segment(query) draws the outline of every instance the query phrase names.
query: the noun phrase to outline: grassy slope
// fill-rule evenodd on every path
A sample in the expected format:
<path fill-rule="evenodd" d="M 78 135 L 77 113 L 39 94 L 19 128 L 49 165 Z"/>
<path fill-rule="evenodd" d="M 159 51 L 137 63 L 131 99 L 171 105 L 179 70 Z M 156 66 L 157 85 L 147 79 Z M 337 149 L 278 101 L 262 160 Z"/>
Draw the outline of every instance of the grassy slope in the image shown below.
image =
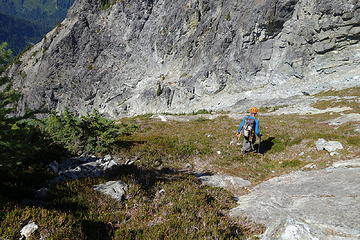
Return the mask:
<path fill-rule="evenodd" d="M 121 120 L 139 123 L 140 129 L 133 135 L 120 138 L 116 155 L 124 161 L 128 159 L 135 160 L 135 165 L 114 171 L 101 178 L 76 180 L 55 186 L 51 189 L 51 196 L 44 205 L 31 207 L 1 198 L 0 210 L 0 238 L 10 239 L 18 238 L 21 227 L 31 219 L 38 223 L 41 229 L 33 236 L 38 238 L 40 234 L 58 239 L 202 239 L 206 237 L 213 239 L 245 238 L 260 233 L 263 228 L 244 219 L 230 219 L 225 215 L 235 204 L 231 196 L 235 194 L 241 194 L 242 190 L 234 189 L 231 193 L 225 190 L 202 186 L 191 173 L 195 171 L 208 171 L 216 173 L 224 173 L 245 178 L 256 184 L 268 179 L 303 167 L 310 163 L 319 168 L 328 166 L 336 160 L 360 156 L 360 136 L 354 130 L 354 126 L 360 124 L 355 122 L 344 124 L 337 129 L 322 122 L 335 118 L 340 115 L 327 113 L 316 115 L 303 115 L 259 116 L 263 135 L 262 150 L 265 155 L 251 154 L 242 157 L 239 150 L 240 146 L 231 143 L 239 121 L 225 117 L 209 120 L 199 117 L 196 121 L 186 122 L 173 121 L 163 122 L 145 117 Z M 119 204 L 111 199 L 92 190 L 93 185 L 107 181 L 121 179 L 130 185 L 126 200 Z M 340 141 L 345 147 L 340 156 L 330 157 L 326 151 L 317 152 L 313 143 L 320 137 L 330 140 Z M 322 96 L 360 96 L 359 87 L 348 91 L 322 93 Z M 352 102 L 340 101 L 342 106 L 353 106 L 352 112 L 360 113 L 358 106 Z M 324 104 L 334 106 L 334 102 L 314 104 L 322 108 Z M 185 167 L 188 162 L 192 165 L 191 169 Z"/>

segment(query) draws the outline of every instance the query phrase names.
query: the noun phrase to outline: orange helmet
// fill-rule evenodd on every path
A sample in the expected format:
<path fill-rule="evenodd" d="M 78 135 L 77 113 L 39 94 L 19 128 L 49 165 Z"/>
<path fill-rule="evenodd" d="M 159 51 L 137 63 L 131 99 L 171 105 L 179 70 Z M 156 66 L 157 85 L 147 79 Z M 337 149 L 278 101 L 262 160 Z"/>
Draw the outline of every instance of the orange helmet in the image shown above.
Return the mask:
<path fill-rule="evenodd" d="M 250 108 L 249 112 L 250 110 L 250 113 L 258 113 L 258 109 L 255 107 L 251 107 L 253 108 Z"/>

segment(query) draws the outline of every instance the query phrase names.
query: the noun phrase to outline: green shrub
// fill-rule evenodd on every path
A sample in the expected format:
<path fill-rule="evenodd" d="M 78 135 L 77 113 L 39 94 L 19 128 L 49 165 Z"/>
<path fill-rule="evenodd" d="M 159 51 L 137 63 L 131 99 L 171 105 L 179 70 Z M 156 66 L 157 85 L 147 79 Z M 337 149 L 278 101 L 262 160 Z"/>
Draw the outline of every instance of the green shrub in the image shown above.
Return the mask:
<path fill-rule="evenodd" d="M 67 110 L 60 115 L 53 114 L 44 121 L 43 129 L 55 143 L 59 143 L 72 153 L 76 154 L 85 153 L 103 153 L 110 152 L 112 147 L 116 142 L 118 137 L 125 134 L 129 134 L 137 128 L 134 125 L 116 124 L 114 122 L 103 117 L 96 111 L 91 114 L 79 118 Z"/>

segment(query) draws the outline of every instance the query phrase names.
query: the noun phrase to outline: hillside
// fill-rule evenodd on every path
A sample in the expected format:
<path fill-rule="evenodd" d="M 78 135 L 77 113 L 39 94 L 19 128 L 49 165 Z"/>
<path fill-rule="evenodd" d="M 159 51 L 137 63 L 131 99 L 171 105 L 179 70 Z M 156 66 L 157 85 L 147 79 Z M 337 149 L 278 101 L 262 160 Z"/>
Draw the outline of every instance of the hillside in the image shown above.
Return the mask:
<path fill-rule="evenodd" d="M 360 6 L 358 1 L 338 0 L 334 1 L 322 0 L 258 0 L 244 1 L 230 0 L 206 1 L 202 0 L 160 1 L 131 0 L 109 2 L 78 0 L 69 11 L 67 18 L 47 35 L 42 41 L 22 56 L 19 62 L 8 71 L 8 75 L 15 79 L 15 86 L 25 94 L 19 109 L 20 113 L 26 108 L 33 109 L 43 105 L 52 110 L 60 111 L 69 108 L 83 115 L 95 109 L 113 118 L 150 113 L 187 113 L 203 109 L 221 111 L 241 111 L 253 105 L 277 105 L 285 99 L 332 89 L 359 86 L 359 62 Z"/>

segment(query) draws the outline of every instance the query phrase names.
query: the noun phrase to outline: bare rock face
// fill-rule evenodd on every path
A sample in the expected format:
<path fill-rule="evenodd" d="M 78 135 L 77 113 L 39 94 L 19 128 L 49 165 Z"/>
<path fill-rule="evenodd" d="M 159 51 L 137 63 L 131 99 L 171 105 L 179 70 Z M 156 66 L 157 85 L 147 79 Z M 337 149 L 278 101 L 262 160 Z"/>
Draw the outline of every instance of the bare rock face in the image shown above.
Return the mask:
<path fill-rule="evenodd" d="M 256 222 L 261 223 L 268 227 L 261 239 L 303 240 L 322 239 L 360 239 L 360 203 L 359 199 L 360 193 L 360 158 L 347 161 L 342 161 L 334 164 L 331 168 L 321 170 L 301 172 L 301 171 L 295 172 L 269 180 L 255 187 L 250 194 L 238 197 L 239 206 L 231 210 L 231 216 L 248 216 Z"/>
<path fill-rule="evenodd" d="M 356 0 L 216 0 L 123 0 L 107 8 L 102 0 L 76 0 L 66 19 L 54 29 L 39 43 L 26 53 L 6 73 L 15 79 L 15 87 L 21 90 L 24 96 L 19 107 L 19 112 L 44 106 L 53 110 L 61 111 L 66 108 L 85 114 L 95 109 L 112 117 L 165 112 L 175 113 L 190 112 L 201 109 L 216 110 L 241 110 L 253 104 L 261 104 L 306 93 L 313 93 L 332 88 L 342 88 L 360 85 L 360 47 L 360 2 Z"/>

